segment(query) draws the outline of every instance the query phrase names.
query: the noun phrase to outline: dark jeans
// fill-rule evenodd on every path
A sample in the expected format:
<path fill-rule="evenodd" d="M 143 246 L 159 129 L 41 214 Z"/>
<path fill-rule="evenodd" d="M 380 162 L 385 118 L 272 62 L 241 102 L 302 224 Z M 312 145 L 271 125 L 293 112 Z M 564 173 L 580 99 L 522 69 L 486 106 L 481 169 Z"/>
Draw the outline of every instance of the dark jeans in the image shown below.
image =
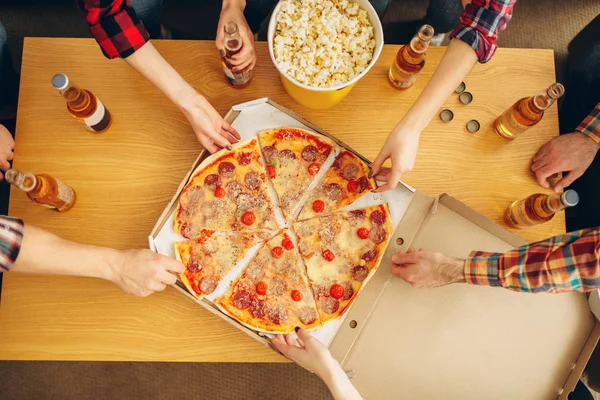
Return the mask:
<path fill-rule="evenodd" d="M 600 101 L 600 14 L 582 30 L 570 43 L 568 49 L 566 92 L 564 100 L 559 110 L 560 126 L 561 134 L 574 132 L 576 128 Z M 567 230 L 571 231 L 600 225 L 600 151 L 591 166 L 587 170 L 584 175 L 575 181 L 569 188 L 577 191 L 580 196 L 580 202 L 576 207 L 567 210 Z"/>
<path fill-rule="evenodd" d="M 423 22 L 432 25 L 437 33 L 445 33 L 454 29 L 458 24 L 460 16 L 463 10 L 462 4 L 460 0 L 430 0 L 426 16 Z M 251 29 L 255 33 L 259 31 L 262 23 L 274 7 L 276 0 L 247 0 L 245 12 L 246 19 Z M 369 0 L 381 20 L 382 20 L 391 0 Z"/>
<path fill-rule="evenodd" d="M 8 48 L 8 36 L 2 24 L 0 22 L 0 118 L 3 118 L 3 111 L 7 112 L 8 107 L 15 107 L 17 103 L 18 91 L 18 76 L 13 67 L 11 57 Z"/>

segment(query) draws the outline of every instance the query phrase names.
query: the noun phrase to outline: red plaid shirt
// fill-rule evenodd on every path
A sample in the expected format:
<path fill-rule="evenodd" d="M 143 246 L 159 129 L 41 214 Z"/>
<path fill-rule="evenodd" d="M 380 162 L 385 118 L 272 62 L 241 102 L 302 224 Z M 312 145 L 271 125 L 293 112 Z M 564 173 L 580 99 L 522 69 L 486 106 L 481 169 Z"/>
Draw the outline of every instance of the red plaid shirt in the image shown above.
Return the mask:
<path fill-rule="evenodd" d="M 505 253 L 491 253 L 480 251 L 474 251 L 466 261 L 464 270 L 466 281 L 474 285 L 500 286 L 514 291 L 534 293 L 541 292 L 558 293 L 572 291 L 590 291 L 600 288 L 600 227 L 586 229 L 557 236 L 540 242 L 529 244 Z"/>
<path fill-rule="evenodd" d="M 595 142 L 600 144 L 600 103 L 598 103 L 596 107 L 590 113 L 580 124 L 577 128 L 577 131 L 581 132 L 593 139 Z"/>
<path fill-rule="evenodd" d="M 19 253 L 21 246 L 23 235 L 24 224 L 20 219 L 4 216 L 0 216 L 0 272 L 4 272 L 10 270 L 16 259 Z"/>
<path fill-rule="evenodd" d="M 144 45 L 148 41 L 150 37 L 142 23 L 131 6 L 129 0 L 77 0 L 77 4 L 84 14 L 91 32 L 99 44 L 104 54 L 110 59 L 119 57 L 124 58 L 128 57 Z"/>
<path fill-rule="evenodd" d="M 478 57 L 479 62 L 484 63 L 490 60 L 494 54 L 497 48 L 496 42 L 499 32 L 504 30 L 512 15 L 513 8 L 517 0 L 473 0 L 466 7 L 461 17 L 459 26 L 451 33 L 450 38 L 456 38 L 470 45 L 475 51 Z"/>

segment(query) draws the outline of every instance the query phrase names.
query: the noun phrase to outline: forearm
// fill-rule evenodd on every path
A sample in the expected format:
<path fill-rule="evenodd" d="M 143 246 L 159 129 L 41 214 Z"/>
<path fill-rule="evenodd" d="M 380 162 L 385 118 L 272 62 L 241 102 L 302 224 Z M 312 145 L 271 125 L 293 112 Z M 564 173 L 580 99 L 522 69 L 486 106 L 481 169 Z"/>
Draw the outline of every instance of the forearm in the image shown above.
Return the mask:
<path fill-rule="evenodd" d="M 81 244 L 66 240 L 46 231 L 31 225 L 26 225 L 19 254 L 11 270 L 15 272 L 93 277 L 107 279 L 111 279 L 111 266 L 119 251 L 112 249 Z"/>
<path fill-rule="evenodd" d="M 239 8 L 243 10 L 245 9 L 246 5 L 246 0 L 223 0 L 222 3 L 222 9 L 233 8 L 231 7 Z"/>
<path fill-rule="evenodd" d="M 420 132 L 425 128 L 436 113 L 450 95 L 465 78 L 470 72 L 477 62 L 477 56 L 474 50 L 468 44 L 456 39 L 452 40 L 439 65 L 423 91 L 414 104 L 403 119 L 403 123 L 410 127 L 416 132 Z"/>
<path fill-rule="evenodd" d="M 331 369 L 331 370 L 327 376 L 323 377 L 323 379 L 335 400 L 363 400 L 360 394 L 352 384 L 346 374 L 340 366 L 336 364 L 336 367 Z"/>
<path fill-rule="evenodd" d="M 181 76 L 162 56 L 156 49 L 151 42 L 147 42 L 144 46 L 125 59 L 128 64 L 157 87 L 162 92 L 176 105 L 182 110 L 192 102 L 192 98 L 199 96 L 195 89 L 184 80 Z"/>

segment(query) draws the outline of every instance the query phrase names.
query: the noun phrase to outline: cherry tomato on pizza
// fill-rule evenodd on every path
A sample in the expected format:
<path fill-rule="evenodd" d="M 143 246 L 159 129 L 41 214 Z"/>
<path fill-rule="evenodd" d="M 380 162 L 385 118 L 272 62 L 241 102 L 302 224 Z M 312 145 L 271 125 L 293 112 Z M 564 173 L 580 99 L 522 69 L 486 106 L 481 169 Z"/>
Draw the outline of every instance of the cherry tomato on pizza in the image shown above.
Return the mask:
<path fill-rule="evenodd" d="M 325 206 L 324 202 L 321 200 L 317 200 L 313 202 L 312 207 L 312 208 L 314 212 L 319 213 L 323 211 Z"/>
<path fill-rule="evenodd" d="M 252 225 L 255 221 L 256 217 L 254 213 L 250 211 L 248 211 L 243 214 L 241 219 L 244 224 L 248 226 Z"/>
<path fill-rule="evenodd" d="M 272 256 L 275 258 L 281 258 L 283 254 L 283 251 L 282 247 L 276 246 L 278 247 L 274 247 L 271 251 Z"/>
<path fill-rule="evenodd" d="M 333 284 L 330 289 L 330 294 L 332 298 L 338 299 L 342 298 L 344 294 L 344 289 L 341 285 L 337 284 Z"/>
<path fill-rule="evenodd" d="M 322 254 L 323 258 L 328 261 L 330 262 L 334 260 L 335 259 L 335 255 L 334 254 L 331 250 L 327 249 L 322 252 Z"/>
<path fill-rule="evenodd" d="M 291 296 L 294 301 L 298 302 L 302 300 L 303 296 L 303 294 L 298 290 L 294 290 L 291 292 Z"/>
<path fill-rule="evenodd" d="M 366 228 L 362 227 L 357 230 L 357 235 L 362 239 L 367 239 L 369 236 L 369 230 Z"/>
<path fill-rule="evenodd" d="M 265 295 L 267 292 L 267 288 L 268 288 L 266 283 L 262 281 L 261 281 L 257 283 L 255 289 L 257 293 L 261 295 Z M 343 291 L 343 288 L 342 289 Z"/>

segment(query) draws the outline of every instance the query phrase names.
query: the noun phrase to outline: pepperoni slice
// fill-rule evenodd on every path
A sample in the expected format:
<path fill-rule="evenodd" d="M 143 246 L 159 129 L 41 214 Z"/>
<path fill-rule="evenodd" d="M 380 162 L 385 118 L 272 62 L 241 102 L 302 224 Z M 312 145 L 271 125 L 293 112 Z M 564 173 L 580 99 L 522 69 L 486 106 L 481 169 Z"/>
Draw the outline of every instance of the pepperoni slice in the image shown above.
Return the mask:
<path fill-rule="evenodd" d="M 348 300 L 352 297 L 354 293 L 354 289 L 351 283 L 349 282 L 345 282 L 340 285 L 343 287 L 344 291 L 344 293 L 341 299 L 342 300 Z"/>
<path fill-rule="evenodd" d="M 371 261 L 376 258 L 378 254 L 378 250 L 377 249 L 373 249 L 364 253 L 360 258 L 368 262 Z"/>
<path fill-rule="evenodd" d="M 252 300 L 251 296 L 247 291 L 243 290 L 241 291 L 236 293 L 233 298 L 233 302 L 234 306 L 240 309 L 246 309 L 251 306 Z"/>
<path fill-rule="evenodd" d="M 317 200 L 313 202 L 312 208 L 314 212 L 319 213 L 323 211 L 325 206 L 324 202 L 321 200 Z"/>
<path fill-rule="evenodd" d="M 343 191 L 340 185 L 336 183 L 331 183 L 324 186 L 323 190 L 326 196 L 330 199 L 334 201 L 336 201 L 340 200 L 343 196 Z"/>
<path fill-rule="evenodd" d="M 365 280 L 368 274 L 368 268 L 364 266 L 355 266 L 352 270 L 352 275 L 354 280 L 361 282 Z"/>
<path fill-rule="evenodd" d="M 198 263 L 193 260 L 195 259 L 191 258 L 188 260 L 187 267 L 186 265 L 187 270 L 193 273 L 200 271 L 200 267 Z"/>
<path fill-rule="evenodd" d="M 336 299 L 332 297 L 324 297 L 320 302 L 321 309 L 326 313 L 329 314 L 334 314 L 339 308 L 339 301 Z"/>
<path fill-rule="evenodd" d="M 233 163 L 229 162 L 221 162 L 223 163 L 219 164 L 218 170 L 219 174 L 220 175 L 224 177 L 232 177 L 234 174 L 235 169 L 235 165 Z"/>
<path fill-rule="evenodd" d="M 317 314 L 313 307 L 309 307 L 311 306 L 306 306 L 299 310 L 298 315 L 299 318 L 301 322 L 305 325 L 309 325 L 315 322 L 317 318 Z"/>
<path fill-rule="evenodd" d="M 311 176 L 315 176 L 319 171 L 321 167 L 321 164 L 317 163 L 313 163 L 308 166 L 308 171 Z"/>
<path fill-rule="evenodd" d="M 204 190 L 199 186 L 192 186 L 187 190 L 183 193 L 179 199 L 179 204 L 186 210 L 193 210 L 198 207 L 198 206 L 204 197 Z M 214 175 L 218 178 L 220 176 Z"/>
<path fill-rule="evenodd" d="M 334 161 L 330 167 L 330 169 L 334 170 L 335 171 L 339 170 L 340 166 L 341 168 L 341 163 L 339 155 Z"/>
<path fill-rule="evenodd" d="M 262 185 L 262 181 L 259 173 L 255 171 L 249 171 L 251 172 L 246 173 L 244 180 L 245 181 L 245 185 L 248 189 L 253 190 L 258 190 L 261 186 Z"/>
<path fill-rule="evenodd" d="M 364 210 L 352 210 L 354 211 L 350 211 L 350 213 L 353 217 L 360 218 L 364 218 L 366 215 L 366 211 Z"/>
<path fill-rule="evenodd" d="M 333 284 L 330 288 L 330 294 L 332 298 L 338 299 L 342 298 L 344 294 L 344 289 L 341 285 L 337 284 Z"/>
<path fill-rule="evenodd" d="M 212 218 L 216 213 L 216 206 L 215 202 L 207 202 L 202 205 L 202 206 L 200 210 L 202 214 L 203 214 L 205 218 Z"/>
<path fill-rule="evenodd" d="M 221 178 L 219 175 L 215 174 L 209 174 L 211 175 L 207 175 L 204 179 L 204 185 L 210 189 L 211 190 L 215 190 L 216 186 L 221 186 Z"/>
<path fill-rule="evenodd" d="M 357 234 L 361 239 L 365 239 L 369 237 L 369 230 L 363 227 L 357 230 Z"/>
<path fill-rule="evenodd" d="M 291 159 L 296 159 L 296 155 L 295 154 L 292 150 L 288 149 L 284 149 L 279 152 L 279 156 L 280 158 Z"/>
<path fill-rule="evenodd" d="M 369 233 L 369 236 L 370 240 L 377 244 L 381 243 L 385 240 L 387 235 L 383 227 L 379 226 L 374 226 Z"/>
<path fill-rule="evenodd" d="M 283 279 L 277 276 L 278 277 L 274 277 L 271 283 L 271 287 L 270 289 L 271 293 L 275 294 L 276 295 L 282 295 L 287 289 L 287 285 Z"/>
<path fill-rule="evenodd" d="M 265 311 L 266 305 L 265 301 L 261 300 L 257 300 L 252 302 L 251 307 L 251 311 L 252 315 L 256 318 L 263 318 L 265 315 Z"/>
<path fill-rule="evenodd" d="M 376 210 L 371 213 L 370 217 L 370 221 L 374 224 L 376 225 L 380 225 L 384 224 L 385 220 L 385 216 L 383 212 L 380 210 Z"/>
<path fill-rule="evenodd" d="M 274 324 L 279 325 L 287 320 L 289 316 L 288 315 L 285 309 L 282 305 L 278 304 L 277 303 L 268 313 L 268 317 Z"/>
<path fill-rule="evenodd" d="M 248 211 L 243 214 L 241 219 L 244 224 L 248 226 L 252 225 L 255 221 L 256 218 L 253 212 Z"/>
<path fill-rule="evenodd" d="M 294 301 L 298 302 L 302 300 L 303 296 L 302 292 L 301 292 L 298 290 L 294 290 L 291 292 L 291 296 Z"/>
<path fill-rule="evenodd" d="M 198 236 L 199 234 L 198 230 L 191 225 L 186 222 L 182 224 L 181 229 L 181 235 L 186 238 L 188 239 L 192 239 Z"/>
<path fill-rule="evenodd" d="M 303 159 L 308 162 L 314 162 L 317 158 L 318 154 L 318 150 L 315 146 L 309 145 L 305 147 L 304 148 L 301 154 Z"/>
<path fill-rule="evenodd" d="M 250 163 L 251 159 L 251 154 L 246 152 L 239 154 L 238 159 L 238 163 L 241 165 L 247 165 Z"/>
<path fill-rule="evenodd" d="M 243 191 L 242 186 L 239 182 L 235 181 L 231 181 L 226 185 L 226 189 L 227 195 L 230 199 L 234 199 Z"/>
<path fill-rule="evenodd" d="M 366 190 L 369 186 L 369 182 L 367 178 L 363 176 L 364 177 L 361 177 L 356 181 L 357 185 L 357 190 L 355 190 L 359 193 L 361 193 Z"/>
<path fill-rule="evenodd" d="M 342 169 L 340 173 L 341 176 L 348 181 L 356 179 L 358 173 L 359 167 L 354 164 L 349 164 L 342 168 Z"/>
<path fill-rule="evenodd" d="M 200 290 L 204 293 L 208 294 L 213 293 L 217 286 L 217 283 L 214 277 L 209 276 L 205 276 L 200 280 L 199 285 Z"/>
<path fill-rule="evenodd" d="M 272 146 L 266 146 L 261 150 L 263 150 L 263 154 L 266 162 L 268 163 L 271 162 L 273 156 L 276 151 L 274 147 Z"/>

